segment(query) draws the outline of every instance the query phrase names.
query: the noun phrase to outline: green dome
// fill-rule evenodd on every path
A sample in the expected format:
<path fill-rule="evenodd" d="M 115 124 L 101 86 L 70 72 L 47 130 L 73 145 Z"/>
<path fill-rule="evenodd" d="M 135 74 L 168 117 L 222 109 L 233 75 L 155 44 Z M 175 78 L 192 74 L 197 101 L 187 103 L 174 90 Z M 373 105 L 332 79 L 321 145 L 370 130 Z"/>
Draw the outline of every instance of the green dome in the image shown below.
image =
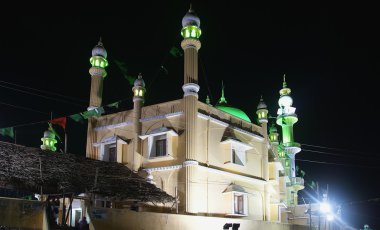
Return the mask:
<path fill-rule="evenodd" d="M 250 118 L 246 115 L 246 113 L 241 110 L 240 109 L 229 106 L 224 96 L 224 85 L 222 85 L 222 88 L 221 97 L 215 107 L 218 109 L 235 116 L 249 122 L 251 122 Z"/>
<path fill-rule="evenodd" d="M 250 118 L 248 117 L 246 113 L 241 110 L 237 108 L 226 106 L 221 105 L 217 105 L 216 108 L 218 108 L 218 109 L 235 116 L 249 122 L 251 122 Z"/>

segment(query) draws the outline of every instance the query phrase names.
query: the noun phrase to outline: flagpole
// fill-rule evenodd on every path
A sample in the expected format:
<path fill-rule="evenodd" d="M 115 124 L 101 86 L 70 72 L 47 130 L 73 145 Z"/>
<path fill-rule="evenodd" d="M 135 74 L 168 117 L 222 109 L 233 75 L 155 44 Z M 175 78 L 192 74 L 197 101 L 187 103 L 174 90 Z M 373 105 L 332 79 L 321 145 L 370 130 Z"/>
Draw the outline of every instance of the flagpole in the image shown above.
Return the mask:
<path fill-rule="evenodd" d="M 65 135 L 64 139 L 65 137 L 64 142 L 64 152 L 67 153 L 67 134 L 65 130 Z"/>

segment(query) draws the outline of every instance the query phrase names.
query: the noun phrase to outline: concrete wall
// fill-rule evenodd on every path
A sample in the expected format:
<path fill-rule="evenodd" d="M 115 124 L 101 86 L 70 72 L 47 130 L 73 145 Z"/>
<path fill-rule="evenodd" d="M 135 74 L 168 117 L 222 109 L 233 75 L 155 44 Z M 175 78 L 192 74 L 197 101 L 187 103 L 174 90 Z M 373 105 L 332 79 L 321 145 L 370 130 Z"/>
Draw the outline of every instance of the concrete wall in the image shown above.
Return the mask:
<path fill-rule="evenodd" d="M 156 213 L 148 212 L 138 212 L 122 209 L 103 209 L 98 208 L 94 209 L 90 209 L 90 216 L 92 224 L 96 230 L 107 230 L 111 229 L 116 230 L 120 229 L 137 230 L 151 230 L 155 229 L 166 230 L 181 229 L 181 230 L 210 229 L 218 229 L 222 230 L 224 225 L 227 223 L 236 224 L 240 224 L 239 230 L 263 230 L 261 229 L 270 230 L 304 230 L 308 229 L 307 226 L 299 226 L 270 222 L 258 221 L 247 219 L 210 217 L 204 216 L 179 215 L 173 214 Z"/>
<path fill-rule="evenodd" d="M 36 201 L 25 200 L 21 199 L 7 198 L 0 197 L 0 225 L 15 228 L 29 229 L 33 229 L 37 230 L 39 229 L 43 229 L 44 211 L 45 210 L 43 207 L 42 202 Z"/>

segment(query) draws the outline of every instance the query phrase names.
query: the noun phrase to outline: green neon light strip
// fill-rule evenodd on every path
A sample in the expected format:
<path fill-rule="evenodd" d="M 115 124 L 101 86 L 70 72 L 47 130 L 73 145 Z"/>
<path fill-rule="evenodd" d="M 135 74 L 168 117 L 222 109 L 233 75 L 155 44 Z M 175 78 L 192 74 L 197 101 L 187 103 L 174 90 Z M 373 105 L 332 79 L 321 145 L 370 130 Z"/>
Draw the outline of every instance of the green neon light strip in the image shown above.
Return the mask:
<path fill-rule="evenodd" d="M 201 29 L 196 26 L 188 26 L 184 27 L 181 31 L 181 34 L 183 38 L 190 38 L 199 39 L 199 38 L 201 35 Z"/>

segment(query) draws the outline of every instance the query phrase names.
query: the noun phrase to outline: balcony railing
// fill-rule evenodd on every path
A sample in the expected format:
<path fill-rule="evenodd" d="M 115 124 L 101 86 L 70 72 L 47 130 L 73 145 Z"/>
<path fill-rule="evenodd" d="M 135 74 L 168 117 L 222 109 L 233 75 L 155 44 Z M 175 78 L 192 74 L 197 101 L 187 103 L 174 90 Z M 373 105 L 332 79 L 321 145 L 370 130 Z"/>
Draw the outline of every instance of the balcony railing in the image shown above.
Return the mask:
<path fill-rule="evenodd" d="M 304 179 L 300 177 L 294 177 L 290 178 L 291 180 L 291 185 L 294 186 L 304 186 Z"/>

